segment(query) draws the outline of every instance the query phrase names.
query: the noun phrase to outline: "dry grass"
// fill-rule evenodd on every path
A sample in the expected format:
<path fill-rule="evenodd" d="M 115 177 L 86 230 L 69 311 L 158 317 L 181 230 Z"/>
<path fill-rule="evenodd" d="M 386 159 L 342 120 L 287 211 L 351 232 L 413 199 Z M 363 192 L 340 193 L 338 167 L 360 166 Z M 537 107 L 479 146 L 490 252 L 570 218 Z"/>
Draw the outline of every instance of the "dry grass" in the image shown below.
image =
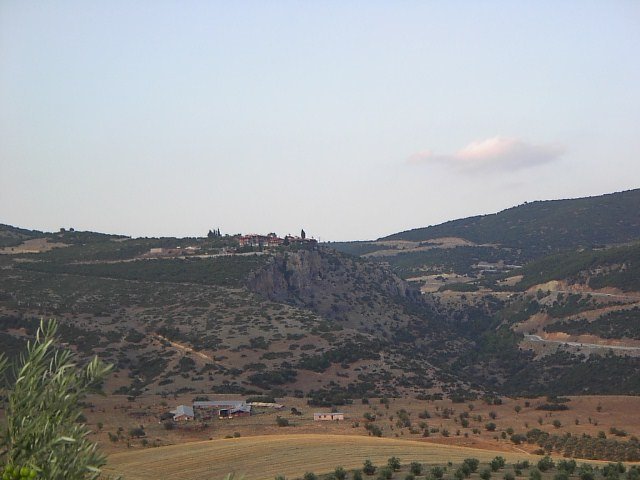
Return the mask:
<path fill-rule="evenodd" d="M 487 462 L 499 454 L 511 462 L 529 457 L 525 454 L 514 454 L 452 446 L 437 445 L 418 441 L 408 441 L 360 436 L 302 434 L 298 435 L 276 435 L 197 442 L 110 455 L 105 472 L 124 475 L 129 480 L 142 480 L 164 478 L 199 479 L 221 479 L 229 472 L 243 473 L 245 480 L 272 479 L 277 475 L 289 477 L 299 477 L 306 472 L 325 473 L 340 465 L 347 469 L 360 468 L 366 458 L 377 465 L 384 465 L 391 456 L 399 457 L 403 464 L 413 461 L 430 464 L 441 464 L 450 461 L 457 463 L 468 457 L 474 457 Z"/>
<path fill-rule="evenodd" d="M 9 254 L 40 253 L 49 251 L 55 248 L 59 248 L 68 247 L 68 244 L 57 242 L 48 242 L 46 238 L 36 238 L 27 240 L 17 246 L 0 248 L 0 254 Z"/>
<path fill-rule="evenodd" d="M 464 404 L 454 403 L 448 400 L 434 401 L 420 401 L 410 397 L 390 399 L 388 410 L 374 398 L 367 406 L 358 401 L 339 408 L 348 416 L 345 422 L 313 422 L 313 413 L 327 410 L 306 405 L 306 399 L 292 398 L 277 398 L 286 407 L 280 411 L 268 409 L 258 410 L 250 417 L 209 421 L 207 428 L 199 428 L 200 422 L 181 424 L 169 432 L 159 422 L 159 416 L 180 404 L 190 404 L 196 394 L 187 394 L 165 399 L 156 395 L 145 395 L 130 403 L 122 396 L 91 396 L 89 400 L 96 407 L 84 409 L 88 424 L 97 433 L 91 436 L 107 454 L 129 451 L 126 438 L 114 443 L 109 441 L 108 432 L 115 434 L 119 426 L 126 432 L 143 424 L 150 445 L 169 445 L 220 439 L 237 432 L 241 438 L 268 435 L 279 436 L 283 434 L 344 435 L 368 436 L 363 416 L 367 413 L 375 415 L 385 438 L 415 440 L 513 453 L 524 450 L 531 452 L 540 447 L 526 443 L 516 447 L 508 438 L 501 439 L 501 432 L 511 428 L 517 433 L 523 434 L 536 427 L 552 434 L 590 435 L 596 437 L 601 430 L 609 436 L 610 427 L 626 430 L 630 436 L 617 439 L 624 442 L 631 436 L 640 437 L 640 396 L 572 396 L 566 411 L 548 412 L 538 410 L 534 407 L 547 402 L 545 398 L 515 399 L 504 397 L 502 405 L 488 405 L 479 400 Z M 397 428 L 397 411 L 402 409 L 409 411 L 412 424 L 420 432 L 414 435 L 406 428 Z M 423 440 L 419 425 L 423 422 L 440 431 Z M 281 428 L 276 425 L 277 415 L 286 418 L 296 426 Z M 462 412 L 470 412 L 469 427 L 463 428 L 458 417 Z M 131 439 L 128 445 L 136 450 L 144 448 L 141 439 Z M 212 399 L 239 399 L 244 397 L 229 395 L 208 395 Z M 496 432 L 486 431 L 485 424 L 491 421 L 497 425 Z M 422 419 L 418 415 L 427 409 L 432 418 Z M 291 415 L 290 408 L 295 407 L 302 415 Z M 448 419 L 443 414 L 445 409 L 454 410 Z M 553 426 L 553 420 L 561 421 L 560 429 Z M 97 422 L 103 423 L 103 429 L 98 433 Z M 447 438 L 443 434 L 446 429 L 450 433 Z M 473 433 L 472 428 L 480 429 L 478 433 Z M 519 414 L 514 410 L 517 405 L 520 409 Z M 493 411 L 497 418 L 489 418 Z"/>

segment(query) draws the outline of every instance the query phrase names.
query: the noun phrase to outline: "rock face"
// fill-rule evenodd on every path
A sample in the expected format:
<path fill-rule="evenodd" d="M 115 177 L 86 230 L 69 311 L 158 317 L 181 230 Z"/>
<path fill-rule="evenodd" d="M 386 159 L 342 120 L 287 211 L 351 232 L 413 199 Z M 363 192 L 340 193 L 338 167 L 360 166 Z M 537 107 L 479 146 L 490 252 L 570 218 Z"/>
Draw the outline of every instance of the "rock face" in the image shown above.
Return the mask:
<path fill-rule="evenodd" d="M 400 309 L 400 304 L 407 302 L 418 302 L 420 298 L 419 292 L 409 287 L 407 283 L 382 266 L 373 264 L 332 251 L 321 249 L 313 249 L 277 254 L 271 262 L 251 275 L 247 283 L 251 290 L 271 299 L 309 308 L 331 319 L 344 321 L 349 323 L 366 317 L 370 319 L 388 317 Z"/>
<path fill-rule="evenodd" d="M 322 280 L 323 263 L 321 255 L 316 251 L 299 251 L 275 256 L 269 264 L 252 275 L 248 282 L 249 288 L 270 298 L 290 302 L 294 301 L 299 297 L 305 297 L 317 289 L 316 284 Z"/>

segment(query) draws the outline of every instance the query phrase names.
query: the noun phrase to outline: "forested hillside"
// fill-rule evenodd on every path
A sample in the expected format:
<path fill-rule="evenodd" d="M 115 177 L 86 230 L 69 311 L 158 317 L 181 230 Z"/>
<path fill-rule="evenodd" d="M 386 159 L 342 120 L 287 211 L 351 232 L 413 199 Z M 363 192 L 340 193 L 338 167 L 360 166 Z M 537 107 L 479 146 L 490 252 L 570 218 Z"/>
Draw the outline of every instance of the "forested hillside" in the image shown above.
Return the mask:
<path fill-rule="evenodd" d="M 484 215 L 447 222 L 439 225 L 415 229 L 390 235 L 378 240 L 395 240 L 422 241 L 443 237 L 459 237 L 480 244 L 496 244 L 506 247 L 522 249 L 532 257 L 582 246 L 593 246 L 626 243 L 640 238 L 640 188 L 623 192 L 591 197 L 565 200 L 537 201 L 504 210 L 496 214 Z"/>
<path fill-rule="evenodd" d="M 566 280 L 572 283 L 580 283 L 588 286 L 593 289 L 611 287 L 626 291 L 640 291 L 640 243 L 628 246 L 598 250 L 586 250 L 553 255 L 530 263 L 521 270 L 523 277 L 518 286 L 525 289 L 537 284 L 545 283 L 554 280 Z"/>

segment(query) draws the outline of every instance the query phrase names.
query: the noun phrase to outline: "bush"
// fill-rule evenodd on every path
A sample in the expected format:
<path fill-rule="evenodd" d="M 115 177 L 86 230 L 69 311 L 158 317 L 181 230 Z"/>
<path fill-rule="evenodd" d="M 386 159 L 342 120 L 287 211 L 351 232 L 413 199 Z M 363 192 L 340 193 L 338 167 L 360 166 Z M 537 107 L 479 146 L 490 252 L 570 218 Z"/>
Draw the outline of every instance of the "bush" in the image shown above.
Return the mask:
<path fill-rule="evenodd" d="M 504 467 L 505 465 L 505 460 L 502 456 L 497 456 L 490 462 L 490 466 L 492 471 L 495 472 Z"/>
<path fill-rule="evenodd" d="M 469 468 L 472 473 L 477 471 L 477 469 L 480 463 L 478 459 L 474 458 L 468 458 L 463 461 L 463 464 L 468 465 Z"/>
<path fill-rule="evenodd" d="M 303 480 L 317 480 L 317 476 L 314 473 L 310 472 L 306 472 L 303 476 Z"/>
<path fill-rule="evenodd" d="M 368 423 L 365 425 L 365 429 L 370 432 L 370 434 L 374 436 L 381 437 L 383 432 L 381 428 L 373 423 Z"/>
<path fill-rule="evenodd" d="M 410 472 L 415 475 L 417 476 L 421 474 L 422 472 L 422 464 L 421 464 L 418 462 L 412 462 L 410 465 Z"/>
<path fill-rule="evenodd" d="M 401 464 L 400 459 L 394 456 L 388 459 L 388 461 L 387 466 L 393 470 L 393 471 L 397 471 L 401 469 Z"/>
<path fill-rule="evenodd" d="M 640 480 L 640 467 L 636 466 L 631 466 L 627 472 L 626 479 L 629 480 Z"/>
<path fill-rule="evenodd" d="M 546 456 L 538 462 L 537 467 L 541 472 L 544 472 L 548 470 L 552 469 L 556 466 L 555 465 L 553 461 L 550 456 Z"/>
<path fill-rule="evenodd" d="M 496 424 L 492 422 L 488 422 L 490 423 L 485 424 L 485 429 L 488 431 L 495 431 L 496 429 Z"/>
<path fill-rule="evenodd" d="M 363 472 L 367 475 L 372 475 L 376 472 L 376 467 L 373 465 L 371 461 L 367 459 L 364 463 L 363 466 Z"/>
<path fill-rule="evenodd" d="M 562 460 L 558 461 L 556 467 L 560 470 L 564 471 L 571 475 L 575 470 L 577 466 L 577 465 L 575 460 L 571 459 L 572 460 Z"/>
<path fill-rule="evenodd" d="M 195 367 L 196 365 L 194 360 L 189 357 L 185 356 L 179 360 L 178 365 L 179 371 L 184 372 L 188 372 L 192 371 Z"/>
<path fill-rule="evenodd" d="M 131 428 L 129 431 L 129 436 L 133 438 L 138 438 L 146 436 L 146 435 L 145 431 L 143 427 L 134 427 L 136 428 Z"/>
<path fill-rule="evenodd" d="M 170 430 L 174 430 L 175 426 L 174 422 L 172 420 L 168 420 L 164 422 L 163 421 L 163 425 L 164 429 L 170 431 Z"/>
<path fill-rule="evenodd" d="M 458 470 L 461 474 L 462 472 L 463 477 L 468 477 L 472 474 L 471 469 L 468 464 L 463 463 L 459 468 Z"/>
<path fill-rule="evenodd" d="M 570 408 L 566 405 L 562 404 L 543 404 L 537 407 L 536 406 L 536 410 L 547 411 L 564 411 L 569 409 Z"/>
<path fill-rule="evenodd" d="M 579 475 L 580 480 L 595 480 L 595 476 L 593 472 L 594 471 L 581 471 Z"/>
<path fill-rule="evenodd" d="M 387 467 L 382 467 L 384 468 L 381 468 L 378 475 L 378 479 L 381 480 L 389 480 L 393 477 L 393 472 L 391 468 Z"/>
<path fill-rule="evenodd" d="M 256 402 L 259 403 L 276 403 L 276 399 L 272 396 L 268 396 L 264 395 L 262 396 L 253 396 L 246 398 L 245 402 L 250 403 Z"/>
<path fill-rule="evenodd" d="M 640 480 L 640 467 L 636 466 L 632 466 L 627 472 L 626 479 L 629 480 Z"/>
<path fill-rule="evenodd" d="M 536 468 L 535 468 L 530 471 L 530 480 L 540 480 L 542 479 L 542 475 L 540 471 Z"/>
<path fill-rule="evenodd" d="M 489 480 L 491 477 L 491 472 L 489 469 L 485 469 L 480 472 L 480 478 L 483 480 Z"/>
<path fill-rule="evenodd" d="M 617 462 L 619 463 L 610 463 L 603 467 L 603 476 L 610 478 L 617 478 L 618 474 L 626 472 L 626 468 L 623 463 Z"/>
<path fill-rule="evenodd" d="M 616 436 L 624 437 L 628 435 L 626 431 L 619 429 L 615 427 L 611 427 L 609 431 L 612 434 Z"/>
<path fill-rule="evenodd" d="M 333 476 L 338 480 L 345 480 L 347 473 L 343 467 L 339 466 L 335 468 Z"/>
<path fill-rule="evenodd" d="M 504 479 L 505 480 L 515 480 L 515 476 L 514 473 L 510 472 L 506 472 L 503 477 Z"/>
<path fill-rule="evenodd" d="M 593 468 L 591 465 L 587 464 L 583 464 L 579 467 L 578 471 L 578 475 L 581 480 L 594 480 L 595 476 L 594 473 Z"/>
<path fill-rule="evenodd" d="M 431 474 L 434 478 L 439 479 L 443 478 L 444 474 L 444 470 L 443 468 L 439 466 L 436 466 L 431 469 Z"/>
<path fill-rule="evenodd" d="M 276 420 L 276 424 L 280 427 L 286 427 L 290 426 L 288 419 L 278 416 L 277 416 Z"/>

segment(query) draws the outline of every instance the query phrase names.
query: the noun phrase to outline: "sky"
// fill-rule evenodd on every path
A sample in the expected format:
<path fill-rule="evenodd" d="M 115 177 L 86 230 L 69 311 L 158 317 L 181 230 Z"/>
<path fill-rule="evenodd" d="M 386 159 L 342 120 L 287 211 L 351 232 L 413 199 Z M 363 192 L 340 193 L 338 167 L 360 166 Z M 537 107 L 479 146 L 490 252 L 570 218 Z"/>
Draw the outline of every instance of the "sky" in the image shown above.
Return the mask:
<path fill-rule="evenodd" d="M 1 0 L 0 5 L 0 223 L 48 231 L 62 227 L 138 236 L 204 236 L 211 227 L 226 233 L 298 233 L 301 228 L 320 241 L 363 240 L 477 214 L 492 213 L 528 201 L 597 195 L 640 187 L 640 0 L 520 1 L 241 1 L 55 1 Z"/>

